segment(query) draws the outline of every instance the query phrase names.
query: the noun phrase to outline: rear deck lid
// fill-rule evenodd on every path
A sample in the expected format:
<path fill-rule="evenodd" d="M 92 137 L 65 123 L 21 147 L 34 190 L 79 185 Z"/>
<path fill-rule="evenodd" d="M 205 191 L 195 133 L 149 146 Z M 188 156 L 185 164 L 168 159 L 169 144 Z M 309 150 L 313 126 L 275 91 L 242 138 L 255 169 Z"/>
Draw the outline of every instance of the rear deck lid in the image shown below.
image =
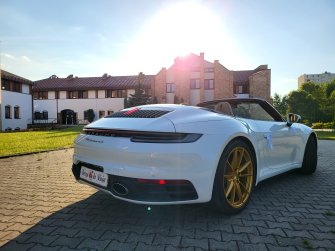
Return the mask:
<path fill-rule="evenodd" d="M 98 129 L 112 129 L 116 130 L 139 131 L 144 131 L 167 132 L 175 132 L 175 128 L 172 122 L 167 118 L 163 116 L 175 110 L 173 108 L 163 107 L 147 107 L 138 107 L 134 108 L 126 109 L 103 118 L 90 124 L 85 127 L 87 129 L 93 128 Z"/>

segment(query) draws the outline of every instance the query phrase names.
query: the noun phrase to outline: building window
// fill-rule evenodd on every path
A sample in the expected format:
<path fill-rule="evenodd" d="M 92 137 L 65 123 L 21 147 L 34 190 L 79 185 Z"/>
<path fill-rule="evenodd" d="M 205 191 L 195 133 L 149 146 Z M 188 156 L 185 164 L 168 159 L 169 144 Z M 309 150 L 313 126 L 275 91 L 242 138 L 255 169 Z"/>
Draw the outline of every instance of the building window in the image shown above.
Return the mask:
<path fill-rule="evenodd" d="M 10 105 L 6 105 L 5 108 L 5 119 L 11 119 L 11 106 Z"/>
<path fill-rule="evenodd" d="M 34 114 L 34 119 L 37 120 L 48 120 L 48 111 L 44 110 L 43 112 L 35 111 Z"/>
<path fill-rule="evenodd" d="M 68 99 L 74 99 L 78 98 L 78 91 L 68 91 Z"/>
<path fill-rule="evenodd" d="M 34 99 L 48 99 L 48 92 L 46 91 L 41 91 L 37 92 L 34 92 Z"/>
<path fill-rule="evenodd" d="M 35 111 L 34 114 L 34 119 L 37 120 L 41 120 L 42 119 L 42 115 L 39 111 Z"/>
<path fill-rule="evenodd" d="M 115 112 L 112 110 L 108 110 L 107 113 L 107 115 L 111 115 Z"/>
<path fill-rule="evenodd" d="M 12 91 L 17 92 L 22 92 L 22 84 L 21 84 L 17 82 L 12 82 Z"/>
<path fill-rule="evenodd" d="M 209 72 L 214 72 L 214 68 L 212 67 L 206 67 L 208 68 L 204 68 L 204 72 L 208 73 Z"/>
<path fill-rule="evenodd" d="M 191 79 L 190 82 L 190 89 L 200 89 L 200 79 Z"/>
<path fill-rule="evenodd" d="M 125 90 L 106 90 L 105 95 L 106 98 L 126 98 L 127 96 L 127 91 Z"/>
<path fill-rule="evenodd" d="M 111 90 L 105 90 L 105 97 L 108 98 L 112 98 L 113 96 L 113 91 Z"/>
<path fill-rule="evenodd" d="M 87 99 L 88 97 L 88 91 L 78 91 L 78 98 L 81 99 Z"/>
<path fill-rule="evenodd" d="M 6 80 L 7 79 L 2 79 L 1 87 L 3 91 L 4 90 L 10 91 L 10 81 Z"/>
<path fill-rule="evenodd" d="M 88 97 L 88 91 L 68 91 L 68 99 L 87 99 Z"/>
<path fill-rule="evenodd" d="M 167 83 L 166 86 L 166 92 L 169 93 L 174 93 L 175 91 L 175 84 L 173 83 Z"/>
<path fill-rule="evenodd" d="M 125 90 L 117 90 L 117 97 L 120 98 L 126 98 L 127 96 L 127 91 Z"/>
<path fill-rule="evenodd" d="M 101 118 L 105 117 L 105 111 L 101 111 L 103 110 L 99 111 L 99 118 Z"/>
<path fill-rule="evenodd" d="M 214 80 L 212 79 L 205 79 L 204 82 L 204 89 L 208 90 L 213 89 L 214 89 Z"/>
<path fill-rule="evenodd" d="M 238 94 L 245 94 L 249 93 L 249 89 L 248 85 L 237 85 L 233 88 L 235 88 L 235 92 L 233 93 Z"/>
<path fill-rule="evenodd" d="M 44 110 L 42 113 L 42 119 L 47 120 L 48 120 L 48 111 Z"/>
<path fill-rule="evenodd" d="M 88 120 L 89 114 L 88 110 L 84 111 L 84 120 Z"/>
<path fill-rule="evenodd" d="M 20 107 L 19 106 L 15 106 L 14 109 L 14 119 L 20 119 Z"/>

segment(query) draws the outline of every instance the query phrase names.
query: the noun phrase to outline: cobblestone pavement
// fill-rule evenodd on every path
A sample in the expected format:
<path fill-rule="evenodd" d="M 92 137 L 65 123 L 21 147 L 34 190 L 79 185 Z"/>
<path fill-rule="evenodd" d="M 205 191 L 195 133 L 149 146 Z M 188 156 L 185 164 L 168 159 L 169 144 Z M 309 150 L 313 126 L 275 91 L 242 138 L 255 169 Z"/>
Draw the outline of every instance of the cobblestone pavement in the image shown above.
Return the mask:
<path fill-rule="evenodd" d="M 335 141 L 320 141 L 318 170 L 311 176 L 292 173 L 285 174 L 260 184 L 255 189 L 250 204 L 241 214 L 234 216 L 225 216 L 214 211 L 207 205 L 155 206 L 149 211 L 146 206 L 127 203 L 114 199 L 110 196 L 87 186 L 75 182 L 70 170 L 72 162 L 72 149 L 43 153 L 0 160 L 0 250 L 63 250 L 168 250 L 303 250 L 307 249 L 324 250 L 335 250 Z"/>

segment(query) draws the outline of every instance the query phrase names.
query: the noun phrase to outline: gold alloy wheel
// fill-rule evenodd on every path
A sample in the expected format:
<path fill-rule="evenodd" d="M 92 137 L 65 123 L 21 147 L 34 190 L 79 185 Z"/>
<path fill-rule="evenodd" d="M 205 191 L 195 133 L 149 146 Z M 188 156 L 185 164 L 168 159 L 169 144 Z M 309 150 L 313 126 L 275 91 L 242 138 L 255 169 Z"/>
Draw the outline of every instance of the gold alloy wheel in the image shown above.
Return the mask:
<path fill-rule="evenodd" d="M 225 164 L 224 179 L 223 185 L 224 187 L 224 194 L 226 198 L 228 203 L 231 207 L 238 208 L 242 207 L 247 201 L 250 195 L 251 190 L 253 185 L 253 171 L 254 173 L 253 163 L 250 155 L 248 151 L 243 147 L 235 147 L 230 153 Z"/>

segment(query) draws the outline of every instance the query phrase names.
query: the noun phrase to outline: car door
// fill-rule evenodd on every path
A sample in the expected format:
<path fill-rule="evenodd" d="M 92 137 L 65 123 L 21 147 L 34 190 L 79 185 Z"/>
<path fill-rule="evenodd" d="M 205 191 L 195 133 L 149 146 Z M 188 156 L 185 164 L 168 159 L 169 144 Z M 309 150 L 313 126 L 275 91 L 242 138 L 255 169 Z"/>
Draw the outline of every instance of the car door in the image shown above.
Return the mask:
<path fill-rule="evenodd" d="M 291 127 L 288 127 L 286 122 L 279 122 L 263 121 L 253 120 L 249 121 L 258 143 L 259 159 L 260 166 L 259 167 L 259 175 L 261 179 L 266 178 L 279 173 L 284 172 L 292 168 L 298 161 L 299 152 L 301 152 L 299 144 L 301 141 L 300 129 L 293 124 Z"/>
<path fill-rule="evenodd" d="M 257 148 L 259 160 L 258 172 L 260 180 L 288 170 L 298 161 L 299 151 L 299 145 L 301 141 L 301 137 L 302 133 L 299 127 L 293 124 L 290 128 L 285 121 L 276 121 L 260 104 L 251 102 L 247 103 L 243 103 L 239 104 L 233 109 L 235 114 L 243 120 L 249 125 L 255 140 L 257 143 Z"/>

